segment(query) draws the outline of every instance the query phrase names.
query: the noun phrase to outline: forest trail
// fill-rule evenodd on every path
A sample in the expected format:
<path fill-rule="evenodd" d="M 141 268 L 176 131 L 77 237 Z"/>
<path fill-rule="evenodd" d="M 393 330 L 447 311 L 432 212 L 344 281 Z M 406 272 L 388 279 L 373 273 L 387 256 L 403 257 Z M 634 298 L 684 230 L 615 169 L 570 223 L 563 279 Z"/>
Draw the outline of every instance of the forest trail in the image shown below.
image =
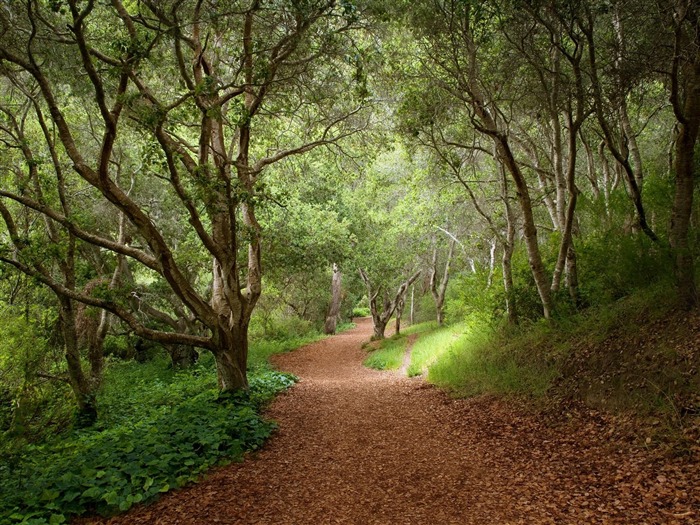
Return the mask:
<path fill-rule="evenodd" d="M 165 495 L 155 503 L 98 523 L 121 524 L 390 524 L 520 524 L 645 523 L 688 524 L 700 521 L 700 486 L 695 472 L 681 462 L 655 457 L 631 440 L 620 441 L 613 427 L 600 416 L 590 415 L 573 425 L 563 422 L 555 426 L 502 401 L 486 398 L 455 401 L 418 379 L 408 379 L 396 373 L 374 371 L 361 366 L 366 353 L 360 345 L 371 336 L 371 321 L 359 320 L 357 328 L 276 358 L 274 364 L 301 377 L 301 382 L 274 402 L 268 413 L 281 427 L 265 447 L 242 463 L 219 468 L 200 483 Z"/>

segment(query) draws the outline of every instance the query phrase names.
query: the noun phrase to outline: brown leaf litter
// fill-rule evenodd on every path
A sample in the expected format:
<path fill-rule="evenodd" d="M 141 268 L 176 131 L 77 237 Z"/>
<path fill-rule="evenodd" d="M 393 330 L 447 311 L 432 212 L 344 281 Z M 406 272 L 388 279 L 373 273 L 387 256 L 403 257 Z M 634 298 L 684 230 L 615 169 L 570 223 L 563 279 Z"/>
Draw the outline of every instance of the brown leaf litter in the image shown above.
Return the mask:
<path fill-rule="evenodd" d="M 371 334 L 371 322 L 361 319 L 356 329 L 277 357 L 276 366 L 299 375 L 301 382 L 274 402 L 267 415 L 277 421 L 281 428 L 262 450 L 249 456 L 244 462 L 215 469 L 199 483 L 166 494 L 157 501 L 110 519 L 81 520 L 77 523 L 126 524 L 461 524 L 700 524 L 700 469 L 693 455 L 670 458 L 616 430 L 615 421 L 594 411 L 563 417 L 558 424 L 518 407 L 516 403 L 487 397 L 456 401 L 419 380 L 364 368 L 361 363 L 366 354 L 360 346 Z"/>

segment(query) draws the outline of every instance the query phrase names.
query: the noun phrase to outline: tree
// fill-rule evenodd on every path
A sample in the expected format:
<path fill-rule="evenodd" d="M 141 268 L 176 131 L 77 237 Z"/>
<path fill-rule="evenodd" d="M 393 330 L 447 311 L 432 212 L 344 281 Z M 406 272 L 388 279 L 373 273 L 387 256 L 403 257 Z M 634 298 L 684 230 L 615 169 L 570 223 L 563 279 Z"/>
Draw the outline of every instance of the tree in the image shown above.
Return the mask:
<path fill-rule="evenodd" d="M 399 286 L 395 294 L 389 292 L 382 283 L 373 283 L 365 270 L 361 268 L 359 270 L 361 277 L 367 288 L 368 299 L 373 322 L 374 332 L 373 339 L 384 339 L 386 326 L 400 304 L 402 309 L 405 302 L 405 295 L 410 285 L 417 280 L 421 273 L 420 270 L 404 280 Z"/>
<path fill-rule="evenodd" d="M 467 115 L 474 129 L 492 141 L 498 162 L 502 164 L 514 182 L 520 206 L 523 223 L 523 233 L 533 276 L 542 305 L 544 318 L 550 319 L 553 307 L 549 282 L 538 244 L 537 233 L 529 187 L 521 166 L 515 158 L 507 115 L 498 105 L 496 82 L 490 83 L 484 68 L 489 59 L 490 46 L 494 46 L 498 36 L 495 30 L 491 6 L 478 6 L 456 1 L 428 1 L 414 14 L 414 23 L 425 44 L 424 59 L 429 66 L 426 70 L 430 73 L 435 85 L 444 90 L 467 108 Z"/>
<path fill-rule="evenodd" d="M 326 316 L 324 330 L 327 335 L 335 334 L 338 320 L 340 314 L 342 295 L 342 273 L 335 262 L 333 265 L 333 273 L 331 285 L 331 299 Z"/>
<path fill-rule="evenodd" d="M 677 122 L 677 131 L 674 143 L 673 171 L 675 184 L 670 231 L 670 242 L 674 258 L 674 267 L 679 298 L 684 306 L 690 308 L 698 304 L 698 295 L 695 279 L 695 273 L 692 248 L 689 242 L 689 231 L 697 174 L 695 151 L 700 127 L 700 10 L 694 2 L 681 0 L 672 3 L 661 12 L 672 14 L 668 22 L 673 33 L 673 54 L 670 73 L 670 99 Z"/>
<path fill-rule="evenodd" d="M 214 353 L 221 390 L 247 388 L 246 368 L 249 322 L 262 290 L 261 240 L 263 235 L 256 213 L 265 200 L 262 175 L 266 168 L 283 159 L 343 139 L 363 124 L 356 119 L 360 109 L 351 98 L 336 99 L 337 91 L 350 92 L 340 81 L 348 65 L 337 59 L 336 50 L 350 40 L 358 15 L 325 0 L 306 2 L 233 2 L 223 11 L 216 1 L 180 1 L 125 3 L 115 0 L 106 6 L 93 0 L 46 3 L 29 0 L 12 4 L 0 14 L 3 37 L 0 52 L 6 91 L 10 83 L 33 105 L 37 120 L 46 111 L 52 122 L 51 136 L 57 138 L 43 144 L 53 157 L 68 159 L 80 183 L 95 189 L 101 200 L 126 217 L 135 238 L 125 242 L 106 232 L 97 232 L 35 196 L 5 191 L 0 195 L 61 225 L 82 241 L 116 253 L 159 277 L 205 329 L 205 335 L 150 328 L 137 317 L 124 293 L 98 295 L 76 290 L 38 271 L 18 253 L 2 253 L 1 260 L 40 280 L 62 297 L 107 310 L 123 320 L 137 335 L 166 344 L 192 345 Z M 116 150 L 128 149 L 126 129 L 132 129 L 149 151 L 157 168 L 138 174 L 173 200 L 187 219 L 186 229 L 211 259 L 211 294 L 186 273 L 163 224 L 150 214 L 148 202 L 121 189 L 113 172 Z M 293 121 L 304 122 L 302 135 L 272 139 L 266 133 Z M 65 71 L 83 70 L 86 75 L 66 76 Z M 328 79 L 333 79 L 335 91 L 327 91 Z M 80 136 L 84 129 L 91 130 L 85 140 Z M 127 167 L 136 174 L 138 163 Z"/>
<path fill-rule="evenodd" d="M 437 277 L 438 271 L 437 265 L 438 261 L 438 253 L 437 246 L 434 247 L 432 261 L 429 274 L 430 289 L 434 299 L 436 307 L 436 318 L 438 326 L 442 326 L 444 321 L 444 301 L 450 274 L 450 267 L 456 242 L 452 238 L 449 243 L 449 249 L 446 258 L 444 270 L 439 282 Z"/>

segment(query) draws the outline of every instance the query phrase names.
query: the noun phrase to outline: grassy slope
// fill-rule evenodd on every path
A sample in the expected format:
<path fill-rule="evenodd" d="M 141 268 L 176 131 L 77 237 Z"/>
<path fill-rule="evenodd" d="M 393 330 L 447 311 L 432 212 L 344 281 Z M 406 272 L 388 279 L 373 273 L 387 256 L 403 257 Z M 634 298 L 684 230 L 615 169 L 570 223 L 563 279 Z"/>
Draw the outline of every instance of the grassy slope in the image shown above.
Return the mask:
<path fill-rule="evenodd" d="M 602 307 L 592 308 L 553 323 L 541 322 L 503 331 L 496 330 L 484 322 L 464 323 L 438 328 L 432 323 L 423 323 L 406 329 L 403 333 L 371 346 L 364 365 L 379 369 L 400 369 L 405 354 L 408 334 L 419 333 L 420 337 L 413 345 L 408 376 L 425 374 L 428 381 L 461 397 L 485 394 L 525 396 L 532 399 L 581 401 L 592 407 L 664 418 L 678 422 L 687 415 L 700 414 L 700 311 L 686 312 L 678 310 L 668 296 L 668 289 L 659 285 Z"/>
<path fill-rule="evenodd" d="M 655 414 L 676 417 L 700 410 L 700 313 L 677 311 L 661 291 L 652 289 L 601 308 L 587 311 L 552 325 L 544 323 L 521 327 L 510 333 L 497 333 L 487 328 L 472 327 L 456 338 L 447 349 L 443 342 L 450 337 L 450 328 L 443 328 L 421 339 L 428 348 L 419 350 L 418 343 L 414 351 L 424 363 L 433 361 L 428 374 L 429 381 L 459 396 L 467 396 L 488 393 L 581 400 L 594 407 L 615 410 L 631 411 L 643 415 Z"/>

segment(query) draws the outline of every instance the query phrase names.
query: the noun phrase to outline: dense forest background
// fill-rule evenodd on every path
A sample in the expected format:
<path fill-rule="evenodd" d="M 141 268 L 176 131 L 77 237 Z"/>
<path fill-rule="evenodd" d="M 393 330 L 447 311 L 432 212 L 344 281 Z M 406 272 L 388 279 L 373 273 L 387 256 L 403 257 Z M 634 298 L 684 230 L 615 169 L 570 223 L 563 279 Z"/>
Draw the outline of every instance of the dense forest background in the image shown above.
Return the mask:
<path fill-rule="evenodd" d="M 393 318 L 397 330 L 420 323 L 435 334 L 433 344 L 417 353 L 411 372 L 461 393 L 508 392 L 537 396 L 560 388 L 589 402 L 615 397 L 616 406 L 670 414 L 671 420 L 699 410 L 696 347 L 614 342 L 673 329 L 677 341 L 693 340 L 700 244 L 697 137 L 700 126 L 700 7 L 691 0 L 578 1 L 360 0 L 25 0 L 0 4 L 0 451 L 1 510 L 9 520 L 61 520 L 72 514 L 120 510 L 193 479 L 209 465 L 260 445 L 271 429 L 257 410 L 295 378 L 270 370 L 265 357 L 341 328 L 356 315 L 372 315 L 375 339 L 383 339 Z M 373 366 L 390 367 L 391 345 Z M 82 484 L 98 464 L 107 475 Z M 589 389 L 605 374 L 611 389 Z"/>

